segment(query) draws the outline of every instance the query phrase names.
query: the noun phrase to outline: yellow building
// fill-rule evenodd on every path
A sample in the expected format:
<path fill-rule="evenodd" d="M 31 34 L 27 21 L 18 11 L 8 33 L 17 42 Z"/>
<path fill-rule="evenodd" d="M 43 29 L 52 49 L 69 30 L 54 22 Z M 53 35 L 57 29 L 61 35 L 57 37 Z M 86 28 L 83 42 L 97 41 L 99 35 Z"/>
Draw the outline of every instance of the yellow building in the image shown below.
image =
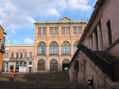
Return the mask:
<path fill-rule="evenodd" d="M 3 59 L 3 53 L 5 52 L 4 49 L 4 44 L 6 32 L 5 34 L 4 30 L 0 24 L 0 72 L 2 72 Z"/>
<path fill-rule="evenodd" d="M 37 21 L 35 23 L 35 49 L 34 54 L 35 52 L 34 61 L 34 72 L 43 71 L 58 71 L 67 70 L 68 66 L 68 64 L 70 61 L 74 53 L 77 49 L 76 45 L 82 34 L 83 30 L 87 24 L 87 21 L 73 21 L 70 19 L 66 17 L 63 18 L 57 21 L 43 21 L 45 22 L 39 21 L 41 22 Z"/>

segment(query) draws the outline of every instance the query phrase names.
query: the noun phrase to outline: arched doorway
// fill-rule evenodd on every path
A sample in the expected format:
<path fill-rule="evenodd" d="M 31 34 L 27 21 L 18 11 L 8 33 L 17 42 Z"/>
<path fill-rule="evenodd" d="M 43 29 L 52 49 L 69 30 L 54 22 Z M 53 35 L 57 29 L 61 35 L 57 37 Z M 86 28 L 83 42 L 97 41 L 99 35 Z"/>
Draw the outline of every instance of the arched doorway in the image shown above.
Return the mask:
<path fill-rule="evenodd" d="M 64 59 L 62 65 L 62 70 L 65 71 L 68 69 L 69 65 L 69 60 L 68 59 Z"/>
<path fill-rule="evenodd" d="M 58 69 L 58 65 L 57 60 L 53 59 L 50 61 L 50 71 L 57 71 Z"/>
<path fill-rule="evenodd" d="M 45 61 L 42 59 L 38 61 L 38 71 L 45 71 Z"/>

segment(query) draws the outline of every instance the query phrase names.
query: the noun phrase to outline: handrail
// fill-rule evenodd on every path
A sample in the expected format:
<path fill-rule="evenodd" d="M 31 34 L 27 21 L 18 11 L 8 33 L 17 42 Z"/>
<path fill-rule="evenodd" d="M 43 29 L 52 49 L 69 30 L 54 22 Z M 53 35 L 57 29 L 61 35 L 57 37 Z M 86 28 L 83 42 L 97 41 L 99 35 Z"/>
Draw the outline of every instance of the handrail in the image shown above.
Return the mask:
<path fill-rule="evenodd" d="M 98 54 L 94 52 L 82 44 L 80 44 L 72 59 L 69 65 L 69 69 L 71 65 L 78 55 L 81 50 L 86 56 L 88 56 L 91 61 L 93 61 L 94 64 L 100 68 L 102 72 L 106 74 L 112 81 L 116 81 L 114 77 L 116 72 L 115 71 L 115 63 L 113 62 L 111 62 L 107 60 Z"/>
<path fill-rule="evenodd" d="M 114 66 L 113 67 L 114 63 L 112 63 L 106 60 L 105 59 L 94 52 L 90 50 L 90 49 L 85 46 L 81 44 L 80 46 L 81 50 L 81 52 L 82 50 L 84 54 L 85 52 L 85 55 L 89 57 L 91 61 L 92 60 L 93 61 L 95 65 L 99 67 L 102 71 L 103 72 L 109 77 L 110 77 L 113 81 L 112 76 L 113 76 L 113 72 Z"/>

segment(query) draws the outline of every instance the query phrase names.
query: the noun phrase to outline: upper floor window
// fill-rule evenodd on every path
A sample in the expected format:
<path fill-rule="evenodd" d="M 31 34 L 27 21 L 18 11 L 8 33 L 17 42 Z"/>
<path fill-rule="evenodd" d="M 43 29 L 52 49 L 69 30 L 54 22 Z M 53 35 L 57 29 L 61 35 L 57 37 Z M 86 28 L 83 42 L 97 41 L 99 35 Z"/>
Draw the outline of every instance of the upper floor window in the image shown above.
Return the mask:
<path fill-rule="evenodd" d="M 55 34 L 58 34 L 58 27 L 55 27 Z"/>
<path fill-rule="evenodd" d="M 6 58 L 10 57 L 9 56 L 9 54 L 10 53 L 6 52 Z"/>
<path fill-rule="evenodd" d="M 65 34 L 65 27 L 62 27 L 62 34 Z"/>
<path fill-rule="evenodd" d="M 62 48 L 62 54 L 70 54 L 70 49 L 71 51 L 70 47 L 70 43 L 66 41 L 64 43 L 63 41 Z"/>
<path fill-rule="evenodd" d="M 82 32 L 82 28 L 80 27 L 78 27 L 78 33 L 81 34 Z"/>
<path fill-rule="evenodd" d="M 53 34 L 53 27 L 50 27 L 50 34 Z"/>
<path fill-rule="evenodd" d="M 16 53 L 16 57 L 19 58 L 19 53 Z"/>
<path fill-rule="evenodd" d="M 41 27 L 38 27 L 38 34 L 41 34 Z"/>
<path fill-rule="evenodd" d="M 20 53 L 20 58 L 23 58 L 23 53 Z"/>
<path fill-rule="evenodd" d="M 70 34 L 70 27 L 66 27 L 66 33 L 69 34 Z"/>
<path fill-rule="evenodd" d="M 108 36 L 109 44 L 110 46 L 112 43 L 112 33 L 111 28 L 111 24 L 110 19 L 107 23 Z"/>
<path fill-rule="evenodd" d="M 52 43 L 51 41 L 50 48 L 50 54 L 58 54 L 58 46 L 57 42 L 53 41 Z"/>
<path fill-rule="evenodd" d="M 31 59 L 32 57 L 32 52 L 29 52 L 29 55 Z"/>
<path fill-rule="evenodd" d="M 73 33 L 76 34 L 77 34 L 77 27 L 73 27 Z"/>
<path fill-rule="evenodd" d="M 43 34 L 46 34 L 46 27 L 43 27 Z"/>
<path fill-rule="evenodd" d="M 14 53 L 12 51 L 11 55 L 12 59 L 14 57 Z"/>
<path fill-rule="evenodd" d="M 38 54 L 46 54 L 46 46 L 45 42 L 39 42 L 38 45 L 37 51 L 38 49 Z"/>
<path fill-rule="evenodd" d="M 24 58 L 28 57 L 27 56 L 27 52 L 24 53 Z"/>

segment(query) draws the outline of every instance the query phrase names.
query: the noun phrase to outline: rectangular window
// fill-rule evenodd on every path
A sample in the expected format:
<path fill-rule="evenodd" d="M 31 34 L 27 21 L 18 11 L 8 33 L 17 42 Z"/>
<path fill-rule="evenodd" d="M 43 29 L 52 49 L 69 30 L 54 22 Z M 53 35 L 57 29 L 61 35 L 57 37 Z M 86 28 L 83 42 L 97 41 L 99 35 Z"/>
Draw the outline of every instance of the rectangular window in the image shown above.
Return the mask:
<path fill-rule="evenodd" d="M 12 59 L 14 57 L 14 53 L 12 51 L 11 55 Z"/>
<path fill-rule="evenodd" d="M 41 27 L 38 27 L 38 34 L 41 34 Z"/>
<path fill-rule="evenodd" d="M 20 53 L 20 58 L 23 58 L 23 53 Z"/>
<path fill-rule="evenodd" d="M 70 34 L 70 27 L 68 27 L 66 28 L 67 34 Z"/>
<path fill-rule="evenodd" d="M 65 34 L 65 27 L 62 27 L 62 34 Z"/>
<path fill-rule="evenodd" d="M 78 27 L 78 33 L 81 34 L 82 32 L 82 28 L 80 27 Z"/>
<path fill-rule="evenodd" d="M 19 65 L 19 63 L 20 62 L 16 61 L 16 65 Z"/>
<path fill-rule="evenodd" d="M 50 27 L 50 34 L 53 34 L 53 27 Z"/>
<path fill-rule="evenodd" d="M 43 34 L 46 34 L 46 27 L 43 27 Z"/>
<path fill-rule="evenodd" d="M 73 33 L 76 34 L 77 34 L 77 27 L 73 27 Z"/>
<path fill-rule="evenodd" d="M 32 61 L 29 61 L 29 65 L 32 65 Z"/>
<path fill-rule="evenodd" d="M 27 56 L 27 52 L 24 53 L 24 58 L 28 57 Z"/>
<path fill-rule="evenodd" d="M 108 35 L 109 45 L 113 44 L 112 43 L 112 35 L 111 28 L 111 24 L 109 20 L 107 23 Z"/>
<path fill-rule="evenodd" d="M 29 52 L 29 57 L 32 58 L 32 52 Z"/>
<path fill-rule="evenodd" d="M 55 34 L 58 34 L 58 27 L 55 27 Z"/>
<path fill-rule="evenodd" d="M 10 57 L 9 56 L 9 54 L 10 53 L 6 52 L 6 58 Z"/>
<path fill-rule="evenodd" d="M 19 58 L 19 53 L 16 53 L 16 57 Z"/>

